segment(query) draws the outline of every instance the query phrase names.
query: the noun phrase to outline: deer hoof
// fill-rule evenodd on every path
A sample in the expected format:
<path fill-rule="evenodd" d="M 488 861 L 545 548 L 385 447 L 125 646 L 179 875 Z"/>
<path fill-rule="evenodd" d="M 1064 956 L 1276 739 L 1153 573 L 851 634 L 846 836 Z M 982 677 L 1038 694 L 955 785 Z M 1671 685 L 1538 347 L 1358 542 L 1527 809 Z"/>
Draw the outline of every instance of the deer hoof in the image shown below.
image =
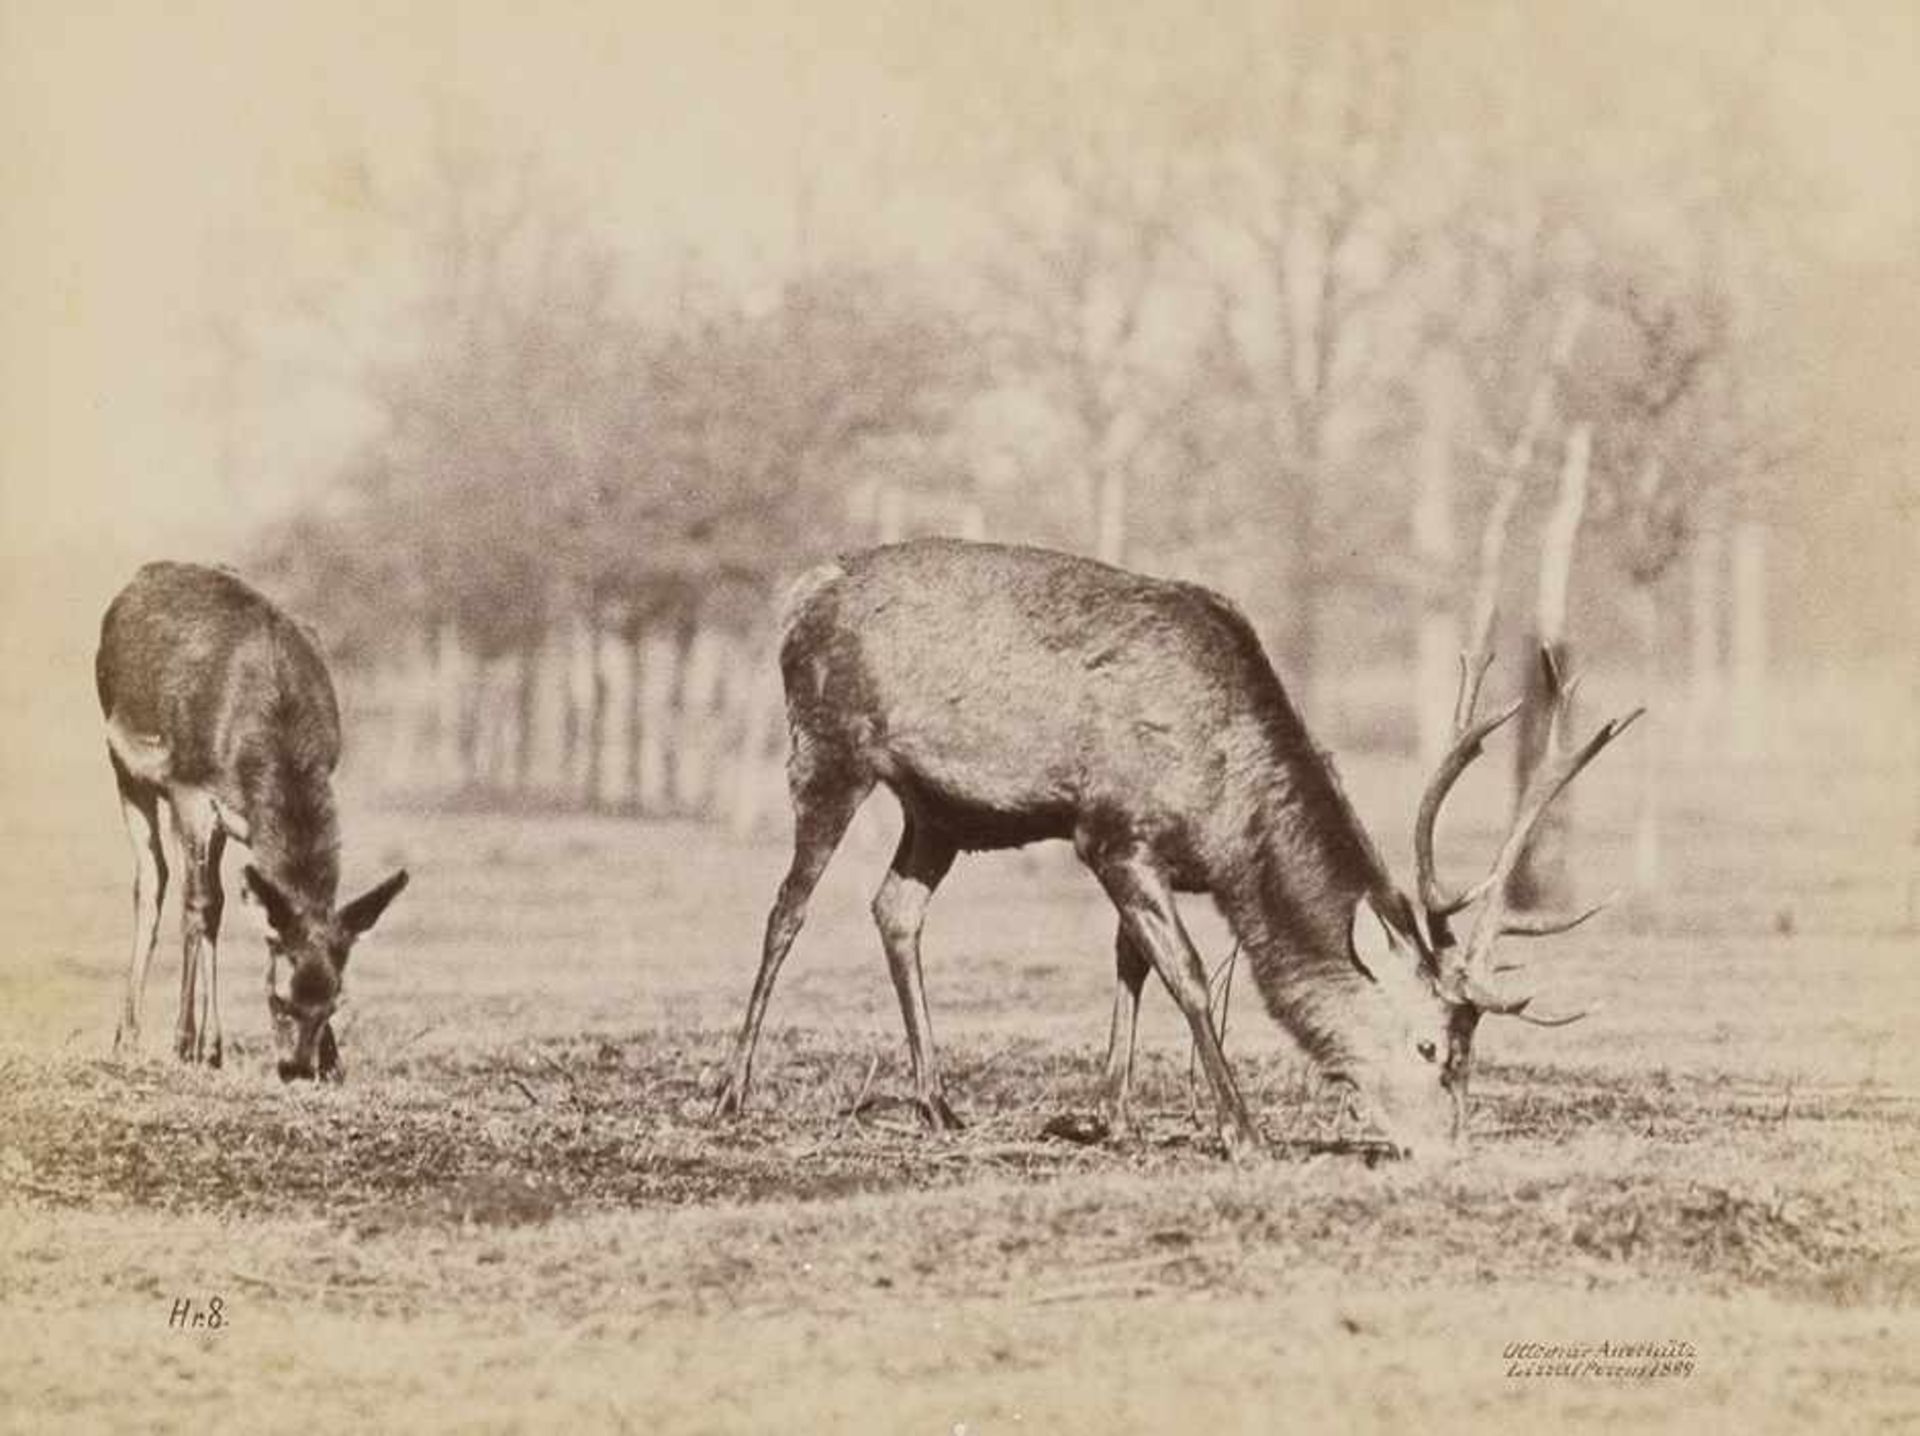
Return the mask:
<path fill-rule="evenodd" d="M 1041 1135 L 1046 1138 L 1065 1141 L 1079 1145 L 1096 1145 L 1123 1135 L 1105 1116 L 1068 1113 L 1051 1118 L 1043 1127 Z"/>
<path fill-rule="evenodd" d="M 959 1132 L 964 1130 L 965 1124 L 952 1110 L 943 1095 L 936 1093 L 929 1097 L 918 1099 L 916 1105 L 923 1121 L 929 1130 L 937 1132 Z"/>
<path fill-rule="evenodd" d="M 1222 1125 L 1220 1135 L 1227 1161 L 1238 1163 L 1246 1161 L 1262 1147 L 1259 1134 L 1250 1124 L 1229 1122 Z"/>

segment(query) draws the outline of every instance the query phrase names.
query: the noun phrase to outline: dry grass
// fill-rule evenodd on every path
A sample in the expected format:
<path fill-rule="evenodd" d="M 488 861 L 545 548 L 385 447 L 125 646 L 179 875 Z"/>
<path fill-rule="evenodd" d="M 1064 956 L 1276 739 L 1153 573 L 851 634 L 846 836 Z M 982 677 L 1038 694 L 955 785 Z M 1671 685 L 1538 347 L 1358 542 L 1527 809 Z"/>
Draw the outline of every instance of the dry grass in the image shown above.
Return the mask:
<path fill-rule="evenodd" d="M 1781 1286 L 1843 1295 L 1861 1284 L 1901 1301 L 1920 1289 L 1920 1196 L 1904 1181 L 1920 1148 L 1920 1100 L 1876 1090 L 1797 1092 L 1724 1080 L 1671 1079 L 1657 1088 L 1515 1068 L 1486 1072 L 1475 1155 L 1434 1169 L 1370 1161 L 1371 1147 L 1332 1134 L 1336 1108 L 1312 1102 L 1298 1071 L 1269 1061 L 1246 1066 L 1255 1091 L 1286 1088 L 1310 1100 L 1269 1114 L 1295 1129 L 1242 1171 L 1228 1166 L 1184 1111 L 1184 1084 L 1170 1062 L 1153 1063 L 1143 1095 L 1152 1112 L 1134 1146 L 1081 1146 L 1043 1135 L 1047 1120 L 1093 1083 L 1093 1066 L 1026 1043 L 952 1064 L 974 1120 L 958 1137 L 925 1137 L 905 1109 L 851 1114 L 860 1051 L 802 1038 L 769 1055 L 780 1074 L 747 1121 L 714 1126 L 706 1117 L 721 1037 L 681 1042 L 649 1038 L 534 1046 L 409 1062 L 343 1089 L 287 1089 L 161 1065 L 13 1059 L 0 1069 L 0 1181 L 52 1210 L 119 1213 L 134 1221 L 198 1214 L 226 1224 L 309 1222 L 350 1241 L 405 1241 L 446 1228 L 509 1230 L 647 1212 L 670 1225 L 693 1209 L 725 1206 L 746 1248 L 799 1220 L 881 1279 L 973 1295 L 1030 1280 L 1066 1282 L 1119 1261 L 1148 1285 L 1260 1288 L 1254 1254 L 1379 1280 L 1476 1279 L 1490 1269 L 1489 1233 L 1498 1231 L 1498 1270 L 1537 1279 L 1571 1267 L 1733 1288 Z M 754 1298 L 769 1295 L 733 1240 L 694 1246 L 648 1276 L 649 1286 Z M 956 1217 L 937 1265 L 875 1238 L 865 1198 L 918 1198 L 916 1224 Z"/>
<path fill-rule="evenodd" d="M 356 964 L 346 1086 L 286 1089 L 270 1077 L 253 987 L 258 919 L 235 914 L 224 995 L 235 1060 L 220 1074 L 107 1057 L 125 916 L 123 860 L 106 801 L 68 828 L 62 868 L 12 894 L 21 957 L 0 979 L 0 1378 L 12 1427 L 146 1430 L 349 1421 L 380 1429 L 887 1430 L 1455 1429 L 1491 1421 L 1798 1430 L 1892 1425 L 1915 1412 L 1920 1260 L 1920 1061 L 1911 1042 L 1911 941 L 1899 936 L 1895 807 L 1862 782 L 1811 773 L 1719 824 L 1729 779 L 1677 789 L 1676 882 L 1661 914 L 1623 913 L 1552 946 L 1551 981 L 1564 1000 L 1606 1004 L 1583 1029 L 1488 1031 L 1470 1157 L 1431 1167 L 1372 1161 L 1250 1002 L 1236 1010 L 1229 1049 L 1268 1132 L 1268 1153 L 1230 1167 L 1189 1117 L 1185 1042 L 1164 999 L 1143 1021 L 1142 1139 L 1126 1149 L 1048 1139 L 1048 1120 L 1087 1107 L 1105 1029 L 1111 918 L 1091 884 L 1048 854 L 965 863 L 935 908 L 928 939 L 929 994 L 964 1134 L 932 1139 L 912 1125 L 896 1011 L 864 905 L 886 847 L 879 819 L 831 872 L 777 995 L 750 1115 L 719 1127 L 706 1114 L 784 851 L 688 829 L 549 816 L 359 814 L 349 819 L 349 878 L 406 859 L 418 881 Z M 1508 1342 L 1690 1340 L 1696 1375 L 1666 1382 L 1522 1381 L 1504 1375 Z M 1599 796 L 1583 812 L 1597 889 L 1623 864 L 1618 815 Z M 1384 833 L 1406 774 L 1358 764 L 1348 782 Z M 172 1303 L 217 1295 L 230 1319 L 219 1334 L 169 1332 Z M 164 962 L 149 993 L 148 1022 L 164 1038 L 172 997 Z M 1497 809 L 1464 811 L 1457 843 L 1485 846 Z"/>

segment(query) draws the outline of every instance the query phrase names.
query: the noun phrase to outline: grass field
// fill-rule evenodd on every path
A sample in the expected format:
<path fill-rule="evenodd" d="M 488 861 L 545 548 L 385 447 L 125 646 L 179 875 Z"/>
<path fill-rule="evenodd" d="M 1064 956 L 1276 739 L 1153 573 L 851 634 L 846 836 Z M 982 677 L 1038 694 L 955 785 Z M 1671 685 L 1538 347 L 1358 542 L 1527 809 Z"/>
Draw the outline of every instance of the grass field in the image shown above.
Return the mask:
<path fill-rule="evenodd" d="M 1470 1156 L 1429 1168 L 1368 1161 L 1340 1138 L 1335 1105 L 1243 992 L 1227 1043 L 1272 1150 L 1228 1166 L 1189 1117 L 1188 1045 L 1169 1001 L 1155 993 L 1142 1022 L 1143 1138 L 1127 1150 L 1046 1140 L 1049 1118 L 1089 1108 L 1110 1002 L 1111 911 L 1060 852 L 967 860 L 934 905 L 927 938 L 929 1000 L 964 1134 L 932 1139 L 911 1123 L 898 1014 L 866 908 L 894 819 L 880 799 L 829 873 L 775 998 L 751 1113 L 728 1127 L 706 1118 L 786 848 L 697 828 L 561 816 L 421 815 L 354 806 L 346 820 L 349 887 L 405 860 L 417 881 L 354 961 L 344 1087 L 283 1087 L 269 1072 L 257 913 L 233 904 L 222 972 L 231 1063 L 219 1073 L 108 1056 L 128 920 L 124 858 L 107 785 L 21 814 L 7 898 L 16 959 L 0 975 L 0 1421 L 10 1428 L 982 1432 L 1630 1427 L 1750 1431 L 1894 1429 L 1920 1420 L 1920 1077 L 1900 774 L 1831 766 L 1671 775 L 1670 888 L 1657 910 L 1629 905 L 1538 953 L 1557 1000 L 1602 1006 L 1575 1029 L 1485 1028 Z M 1518 1344 L 1688 1343 L 1692 1374 L 1648 1379 L 1511 1374 Z M 1401 856 L 1415 778 L 1403 764 L 1351 761 L 1348 786 L 1386 848 Z M 1583 884 L 1598 892 L 1625 874 L 1624 789 L 1583 795 Z M 1487 778 L 1464 801 L 1449 844 L 1463 867 L 1491 842 L 1500 796 Z M 151 1045 L 165 1052 L 178 960 L 171 919 L 145 1004 Z M 219 1329 L 169 1329 L 175 1303 L 218 1300 Z M 1227 951 L 1217 919 L 1193 917 L 1209 955 Z M 15 756 L 15 797 L 34 780 Z"/>

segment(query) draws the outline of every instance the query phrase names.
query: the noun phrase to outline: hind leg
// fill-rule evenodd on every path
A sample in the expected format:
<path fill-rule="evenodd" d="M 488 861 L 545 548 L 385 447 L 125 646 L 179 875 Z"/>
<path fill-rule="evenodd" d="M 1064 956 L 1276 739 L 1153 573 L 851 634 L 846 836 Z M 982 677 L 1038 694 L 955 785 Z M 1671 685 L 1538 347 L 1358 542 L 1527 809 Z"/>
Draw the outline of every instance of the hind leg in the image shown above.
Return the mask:
<path fill-rule="evenodd" d="M 906 1029 L 913 1074 L 916 1103 L 924 1122 L 934 1130 L 959 1130 L 963 1125 L 946 1102 L 934 1058 L 930 1018 L 924 991 L 920 955 L 920 935 L 932 893 L 950 869 L 957 852 L 954 842 L 925 823 L 916 821 L 909 810 L 896 855 L 871 907 L 883 942 Z"/>
<path fill-rule="evenodd" d="M 1083 846 L 1081 856 L 1093 870 L 1118 910 L 1125 935 L 1147 958 L 1188 1021 L 1198 1053 L 1216 1098 L 1220 1137 L 1230 1156 L 1256 1149 L 1260 1139 L 1222 1051 L 1212 1022 L 1206 969 L 1177 915 L 1172 888 L 1146 852 L 1130 843 L 1103 850 Z"/>
<path fill-rule="evenodd" d="M 1148 958 L 1122 924 L 1116 936 L 1116 969 L 1115 998 L 1102 1092 L 1102 1114 L 1112 1138 L 1124 1141 L 1131 1133 L 1130 1093 L 1139 1007 L 1145 979 L 1152 967 Z"/>
<path fill-rule="evenodd" d="M 160 916 L 168 880 L 168 869 L 158 822 L 159 794 L 135 783 L 116 757 L 113 764 L 123 815 L 134 856 L 133 906 L 134 924 L 127 982 L 114 1042 L 115 1051 L 138 1052 L 140 1044 L 140 1011 L 147 975 L 158 937 Z"/>
<path fill-rule="evenodd" d="M 224 893 L 219 869 L 226 839 L 212 803 L 204 794 L 176 792 L 172 797 L 176 833 L 185 870 L 183 909 L 183 961 L 180 1009 L 176 1025 L 175 1048 L 179 1059 L 220 1067 L 223 1056 L 217 989 L 217 958 L 219 933 L 224 907 Z"/>
<path fill-rule="evenodd" d="M 795 812 L 794 853 L 766 923 L 761 960 L 725 1084 L 715 1106 L 715 1116 L 736 1116 L 742 1111 L 750 1083 L 752 1061 L 777 973 L 803 923 L 810 897 L 857 809 L 872 789 L 874 779 L 849 761 L 820 754 L 814 745 L 799 741 L 790 766 L 790 789 Z"/>

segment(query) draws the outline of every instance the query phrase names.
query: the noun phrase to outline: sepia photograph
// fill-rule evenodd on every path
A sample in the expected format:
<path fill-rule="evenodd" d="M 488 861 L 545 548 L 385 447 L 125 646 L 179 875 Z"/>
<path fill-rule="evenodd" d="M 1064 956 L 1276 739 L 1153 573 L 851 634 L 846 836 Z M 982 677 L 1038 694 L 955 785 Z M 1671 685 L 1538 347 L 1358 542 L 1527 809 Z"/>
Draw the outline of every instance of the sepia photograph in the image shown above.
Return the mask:
<path fill-rule="evenodd" d="M 1920 1417 L 1920 15 L 1907 0 L 1254 0 L 912 4 L 878 0 L 398 0 L 0 0 L 0 992 L 0 1432 L 1141 1433 L 1909 1430 Z"/>

